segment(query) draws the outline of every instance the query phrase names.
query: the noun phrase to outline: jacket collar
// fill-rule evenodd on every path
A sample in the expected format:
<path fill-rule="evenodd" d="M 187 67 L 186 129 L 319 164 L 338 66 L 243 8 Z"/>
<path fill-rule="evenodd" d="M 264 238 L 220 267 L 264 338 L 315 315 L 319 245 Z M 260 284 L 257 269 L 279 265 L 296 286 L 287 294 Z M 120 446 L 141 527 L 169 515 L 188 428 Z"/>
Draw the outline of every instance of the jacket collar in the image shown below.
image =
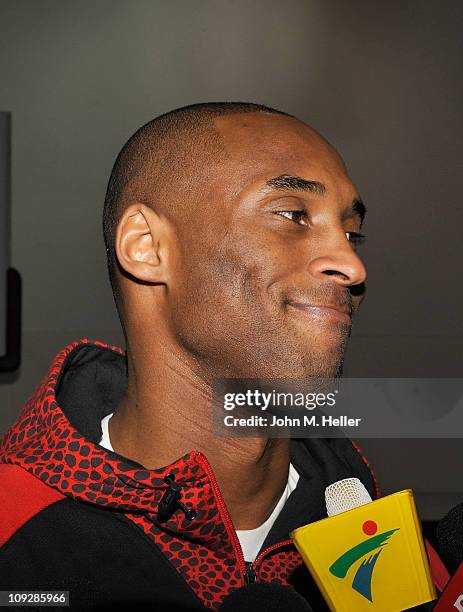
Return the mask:
<path fill-rule="evenodd" d="M 121 348 L 85 338 L 68 345 L 56 356 L 48 373 L 24 407 L 17 421 L 6 434 L 0 446 L 0 461 L 20 465 L 50 486 L 79 501 L 136 515 L 142 515 L 162 529 L 191 540 L 207 542 L 208 547 L 223 547 L 227 532 L 232 533 L 229 516 L 222 499 L 210 464 L 202 453 L 192 450 L 169 465 L 149 471 L 138 463 L 100 446 L 102 418 L 114 410 L 125 388 L 127 372 L 125 354 Z M 290 530 L 325 516 L 323 493 L 326 486 L 336 480 L 354 475 L 362 479 L 374 499 L 376 495 L 373 478 L 347 439 L 323 440 L 291 440 L 291 460 L 301 476 L 299 482 L 266 538 L 263 549 L 287 537 Z M 158 519 L 159 505 L 168 488 L 164 478 L 169 474 L 174 475 L 176 484 L 181 485 L 181 503 L 196 512 L 196 519 L 190 520 L 179 509 L 161 524 Z"/>

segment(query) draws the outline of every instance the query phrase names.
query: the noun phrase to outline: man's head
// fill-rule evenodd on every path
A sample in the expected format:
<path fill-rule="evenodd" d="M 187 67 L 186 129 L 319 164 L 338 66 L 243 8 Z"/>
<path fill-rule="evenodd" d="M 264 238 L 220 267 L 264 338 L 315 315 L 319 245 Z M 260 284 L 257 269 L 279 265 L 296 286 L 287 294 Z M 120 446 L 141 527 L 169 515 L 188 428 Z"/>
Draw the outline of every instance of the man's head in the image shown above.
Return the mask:
<path fill-rule="evenodd" d="M 266 107 L 242 103 L 211 103 L 190 106 L 165 114 L 139 129 L 120 152 L 109 181 L 103 220 L 109 271 L 117 306 L 128 342 L 137 340 L 149 347 L 161 342 L 187 355 L 213 376 L 301 378 L 340 375 L 346 342 L 350 333 L 350 315 L 362 299 L 366 272 L 354 249 L 365 209 L 339 155 L 315 130 L 291 116 Z"/>

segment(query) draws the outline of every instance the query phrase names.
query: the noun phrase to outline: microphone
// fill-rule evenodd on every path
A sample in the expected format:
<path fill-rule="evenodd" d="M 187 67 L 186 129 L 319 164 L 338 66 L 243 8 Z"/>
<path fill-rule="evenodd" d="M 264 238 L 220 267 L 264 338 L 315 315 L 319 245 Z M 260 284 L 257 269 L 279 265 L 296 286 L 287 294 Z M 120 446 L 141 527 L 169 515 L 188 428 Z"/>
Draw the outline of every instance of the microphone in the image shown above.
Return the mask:
<path fill-rule="evenodd" d="M 334 483 L 326 488 L 325 495 L 328 517 L 294 530 L 290 535 L 323 595 L 330 610 L 347 612 L 382 611 L 390 612 L 410 609 L 428 603 L 436 598 L 412 491 L 405 490 L 373 501 L 362 483 L 356 478 L 349 478 Z"/>
<path fill-rule="evenodd" d="M 434 609 L 437 612 L 457 612 L 455 611 L 463 612 L 463 562 L 458 568 L 456 572 L 450 580 L 436 605 Z"/>
<path fill-rule="evenodd" d="M 454 572 L 454 574 L 448 583 L 437 604 L 435 610 L 440 612 L 449 611 L 463 611 L 463 503 L 461 503 L 447 513 L 447 514 L 439 523 L 436 530 L 436 535 L 440 554 L 450 572 Z"/>
<path fill-rule="evenodd" d="M 436 535 L 439 547 L 439 552 L 446 566 L 451 573 L 455 572 L 463 561 L 463 503 L 461 503 L 449 511 L 439 523 L 436 530 Z"/>
<path fill-rule="evenodd" d="M 235 612 L 239 610 L 241 612 L 280 612 L 283 610 L 294 612 L 313 612 L 312 608 L 302 596 L 293 589 L 276 583 L 252 583 L 241 588 L 234 590 L 230 595 L 226 597 L 219 609 L 220 612 Z"/>

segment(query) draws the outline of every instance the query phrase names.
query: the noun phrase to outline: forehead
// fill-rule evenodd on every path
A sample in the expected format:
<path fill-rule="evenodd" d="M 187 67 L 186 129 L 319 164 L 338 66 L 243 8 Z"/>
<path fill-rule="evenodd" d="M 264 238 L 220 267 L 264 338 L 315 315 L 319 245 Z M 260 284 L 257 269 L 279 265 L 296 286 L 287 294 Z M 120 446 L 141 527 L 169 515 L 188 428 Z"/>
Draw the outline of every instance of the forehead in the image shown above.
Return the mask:
<path fill-rule="evenodd" d="M 356 192 L 348 176 L 344 162 L 333 147 L 309 126 L 294 118 L 270 113 L 250 113 L 245 114 L 222 116 L 214 119 L 214 125 L 220 136 L 226 153 L 218 179 L 219 185 L 226 190 L 231 189 L 236 192 L 254 183 L 263 182 L 270 177 L 284 174 L 295 175 L 324 183 L 329 191 L 341 192 L 345 198 Z"/>

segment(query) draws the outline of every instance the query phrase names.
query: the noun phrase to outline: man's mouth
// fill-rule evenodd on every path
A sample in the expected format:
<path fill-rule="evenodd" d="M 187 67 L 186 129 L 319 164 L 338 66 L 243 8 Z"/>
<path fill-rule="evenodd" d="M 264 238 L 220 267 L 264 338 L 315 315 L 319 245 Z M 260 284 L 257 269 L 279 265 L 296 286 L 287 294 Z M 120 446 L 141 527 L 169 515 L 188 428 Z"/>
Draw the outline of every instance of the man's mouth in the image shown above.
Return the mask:
<path fill-rule="evenodd" d="M 303 312 L 312 317 L 318 317 L 336 322 L 341 322 L 347 325 L 352 325 L 351 311 L 347 306 L 343 306 L 339 304 L 309 304 L 292 301 L 286 303 L 293 308 Z"/>

